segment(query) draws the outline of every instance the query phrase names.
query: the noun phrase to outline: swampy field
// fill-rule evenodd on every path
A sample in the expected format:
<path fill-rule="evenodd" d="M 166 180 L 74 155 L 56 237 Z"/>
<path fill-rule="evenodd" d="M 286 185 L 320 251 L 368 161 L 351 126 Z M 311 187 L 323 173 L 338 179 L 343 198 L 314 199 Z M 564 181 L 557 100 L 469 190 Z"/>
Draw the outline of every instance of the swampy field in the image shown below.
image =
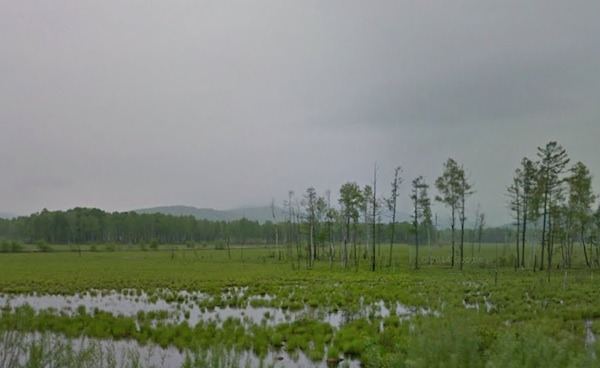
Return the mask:
<path fill-rule="evenodd" d="M 168 247 L 149 252 L 130 248 L 76 252 L 56 245 L 52 252 L 28 252 L 0 254 L 0 367 L 467 367 L 600 367 L 600 348 L 596 336 L 600 332 L 599 271 L 584 267 L 552 270 L 514 269 L 508 245 L 487 245 L 466 261 L 463 271 L 450 267 L 449 247 L 420 247 L 420 269 L 412 268 L 413 249 L 407 245 L 395 245 L 393 262 L 380 261 L 374 273 L 365 259 L 347 268 L 321 259 L 309 268 L 280 259 L 274 248 L 260 247 L 227 250 L 203 249 L 193 250 Z"/>

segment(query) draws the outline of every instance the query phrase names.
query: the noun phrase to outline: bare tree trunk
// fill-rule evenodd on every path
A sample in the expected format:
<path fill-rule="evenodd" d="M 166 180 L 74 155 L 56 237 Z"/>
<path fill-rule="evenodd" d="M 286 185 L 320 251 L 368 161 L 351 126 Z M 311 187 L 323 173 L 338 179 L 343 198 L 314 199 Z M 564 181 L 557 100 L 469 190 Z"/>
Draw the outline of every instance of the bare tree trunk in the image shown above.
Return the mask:
<path fill-rule="evenodd" d="M 461 233 L 460 254 L 460 259 L 459 270 L 463 270 L 464 254 L 464 235 L 465 213 L 465 197 L 464 192 L 462 196 L 461 194 L 461 215 L 460 219 L 461 225 Z"/>
<path fill-rule="evenodd" d="M 435 231 L 434 235 L 434 239 L 436 246 L 440 247 L 440 239 L 438 227 L 438 216 L 436 212 L 435 217 L 435 227 L 434 231 Z"/>
<path fill-rule="evenodd" d="M 394 238 L 395 234 L 395 213 L 392 214 L 391 232 L 390 241 L 389 258 L 388 267 L 391 267 L 392 263 L 392 259 L 393 255 L 392 256 Z"/>
<path fill-rule="evenodd" d="M 587 253 L 585 240 L 584 233 L 584 227 L 585 226 L 581 225 L 580 234 L 580 240 L 583 248 L 586 264 L 590 269 L 592 266 Z"/>
<path fill-rule="evenodd" d="M 516 257 L 515 270 L 517 269 L 520 263 L 520 258 L 519 260 L 520 254 L 519 246 L 520 234 L 521 234 L 520 229 L 521 220 L 520 217 L 520 205 L 518 201 L 517 202 L 517 223 L 516 242 Z M 517 199 L 518 197 L 518 192 L 517 194 Z"/>
<path fill-rule="evenodd" d="M 329 246 L 329 255 L 330 269 L 334 268 L 333 267 L 334 255 L 334 246 L 332 228 L 332 223 L 334 216 L 331 208 L 330 191 L 328 190 L 326 191 L 327 205 L 327 226 Z"/>
<path fill-rule="evenodd" d="M 354 231 L 353 232 L 354 234 L 353 239 L 353 243 L 354 261 L 356 270 L 358 270 L 359 259 L 358 255 L 357 242 L 357 230 L 356 232 L 357 225 L 355 221 L 353 224 Z"/>
<path fill-rule="evenodd" d="M 288 259 L 291 263 L 293 269 L 295 268 L 293 256 L 293 250 L 292 246 L 293 242 L 293 208 L 292 197 L 294 193 L 293 191 L 288 191 L 288 201 L 287 205 L 288 211 L 288 237 L 287 241 L 288 247 Z"/>
<path fill-rule="evenodd" d="M 419 231 L 418 220 L 419 216 L 418 211 L 418 190 L 415 189 L 415 193 L 414 214 L 415 219 L 414 221 L 415 243 L 416 258 L 415 259 L 415 269 L 419 269 Z"/>
<path fill-rule="evenodd" d="M 334 254 L 334 245 L 332 235 L 331 226 L 329 225 L 328 235 L 329 241 L 329 254 L 330 268 L 333 268 Z"/>
<path fill-rule="evenodd" d="M 298 269 L 300 269 L 301 265 L 301 257 L 300 236 L 300 207 L 296 208 L 295 224 L 294 229 L 295 227 L 295 232 L 294 237 L 296 245 Z"/>
<path fill-rule="evenodd" d="M 311 222 L 310 227 L 310 231 L 309 238 L 310 236 L 309 247 L 309 251 L 307 255 L 307 259 L 308 265 L 310 268 L 312 265 L 312 261 L 314 260 L 316 248 L 314 240 L 314 224 L 312 220 Z"/>
<path fill-rule="evenodd" d="M 377 182 L 377 166 L 375 163 L 374 170 L 373 190 L 372 209 L 372 229 L 371 240 L 372 244 L 371 265 L 371 271 L 375 271 L 376 267 L 376 253 L 375 242 L 376 222 L 376 218 L 377 202 L 376 198 L 377 188 L 376 184 Z"/>
<path fill-rule="evenodd" d="M 279 247 L 278 227 L 275 214 L 275 208 L 274 199 L 272 199 L 271 206 L 271 211 L 274 225 L 275 229 L 275 238 L 276 252 L 278 256 L 278 260 L 281 261 L 281 253 Z"/>
<path fill-rule="evenodd" d="M 548 236 L 546 240 L 547 244 L 547 267 L 548 281 L 550 281 L 550 276 L 552 265 L 553 240 L 553 226 L 551 214 L 549 212 L 548 217 Z"/>
<path fill-rule="evenodd" d="M 400 167 L 396 167 L 394 174 L 394 181 L 392 182 L 391 195 L 387 202 L 388 209 L 392 212 L 391 232 L 390 237 L 390 241 L 389 258 L 388 267 L 392 267 L 393 247 L 395 236 L 396 215 L 398 192 L 398 188 L 402 180 L 399 176 L 401 169 Z"/>
<path fill-rule="evenodd" d="M 471 259 L 474 259 L 474 250 L 475 244 L 476 232 L 478 227 L 479 215 L 480 205 L 479 203 L 476 210 L 475 223 L 472 234 L 471 245 Z"/>
<path fill-rule="evenodd" d="M 527 213 L 528 209 L 526 203 L 524 203 L 523 218 L 522 234 L 522 238 L 521 245 L 522 245 L 521 252 L 521 267 L 525 269 L 525 261 L 524 263 L 525 255 L 526 234 L 527 218 Z"/>
<path fill-rule="evenodd" d="M 452 208 L 451 230 L 451 237 L 452 249 L 451 266 L 453 269 L 455 262 L 455 208 Z"/>
<path fill-rule="evenodd" d="M 347 220 L 346 229 L 346 235 L 344 239 L 343 250 L 343 264 L 344 268 L 348 268 L 348 245 L 350 234 L 350 219 L 348 216 Z"/>
<path fill-rule="evenodd" d="M 464 218 L 461 222 L 461 235 L 460 254 L 460 261 L 459 270 L 462 270 L 463 268 L 464 254 Z"/>
<path fill-rule="evenodd" d="M 547 246 L 546 242 L 547 242 L 546 232 L 547 228 L 547 221 L 548 211 L 547 207 L 548 203 L 548 189 L 546 188 L 544 193 L 543 212 L 543 218 L 541 246 L 541 251 L 540 270 L 544 270 L 544 255 L 545 249 Z"/>

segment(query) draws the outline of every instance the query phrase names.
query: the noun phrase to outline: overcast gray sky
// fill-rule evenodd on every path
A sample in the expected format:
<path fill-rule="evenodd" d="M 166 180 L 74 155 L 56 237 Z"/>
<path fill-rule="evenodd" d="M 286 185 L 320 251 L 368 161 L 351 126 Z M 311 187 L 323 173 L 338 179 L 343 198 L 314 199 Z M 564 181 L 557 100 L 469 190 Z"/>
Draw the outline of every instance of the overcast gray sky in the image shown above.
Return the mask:
<path fill-rule="evenodd" d="M 347 181 L 369 184 L 375 161 L 379 167 L 379 192 L 387 194 L 394 166 L 404 167 L 403 206 L 408 206 L 408 183 L 420 174 L 432 185 L 447 158 L 452 156 L 469 171 L 477 192 L 470 200 L 473 209 L 479 202 L 493 224 L 509 221 L 503 193 L 522 157 L 535 157 L 536 148 L 554 139 L 564 146 L 573 162 L 580 160 L 599 176 L 600 102 L 600 2 L 595 0 L 397 1 L 31 1 L 4 0 L 0 4 L 0 212 L 27 214 L 46 208 L 53 210 L 89 205 L 111 211 L 179 204 L 220 209 L 282 202 L 290 189 L 299 194 L 312 185 L 321 193 L 330 188 L 334 194 Z M 447 211 L 438 204 L 433 211 L 447 217 Z"/>

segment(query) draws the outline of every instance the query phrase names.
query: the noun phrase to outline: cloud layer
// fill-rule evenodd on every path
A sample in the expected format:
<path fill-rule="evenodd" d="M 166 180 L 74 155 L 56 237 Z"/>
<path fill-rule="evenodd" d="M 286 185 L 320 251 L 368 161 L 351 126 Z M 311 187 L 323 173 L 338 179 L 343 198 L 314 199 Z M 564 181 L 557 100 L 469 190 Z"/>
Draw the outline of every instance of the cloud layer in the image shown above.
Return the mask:
<path fill-rule="evenodd" d="M 536 148 L 553 139 L 562 143 L 574 161 L 583 160 L 597 176 L 600 170 L 596 140 L 600 137 L 598 97 L 600 90 L 600 30 L 595 15 L 600 13 L 600 4 L 592 1 L 477 1 L 285 2 L 159 1 L 53 2 L 8 0 L 0 5 L 0 162 L 0 211 L 23 213 L 80 206 L 95 206 L 112 211 L 159 205 L 182 204 L 223 209 L 245 205 L 269 204 L 272 196 L 280 203 L 290 189 L 300 193 L 310 186 L 335 192 L 345 181 L 370 182 L 374 162 L 379 165 L 381 192 L 387 192 L 394 166 L 403 165 L 407 183 L 421 173 L 432 184 L 449 156 L 467 167 L 477 190 L 471 205 L 481 204 L 494 223 L 508 221 L 503 192 L 522 156 L 535 157 Z M 445 210 L 439 206 L 434 210 L 445 216 Z M 408 204 L 408 183 L 403 201 Z"/>

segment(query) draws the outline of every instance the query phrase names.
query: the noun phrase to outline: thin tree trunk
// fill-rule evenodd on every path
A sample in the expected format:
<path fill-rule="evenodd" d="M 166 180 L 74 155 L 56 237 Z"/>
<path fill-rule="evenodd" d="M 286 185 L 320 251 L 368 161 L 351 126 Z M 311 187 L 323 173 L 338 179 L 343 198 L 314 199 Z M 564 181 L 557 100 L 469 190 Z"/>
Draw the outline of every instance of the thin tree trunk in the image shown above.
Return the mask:
<path fill-rule="evenodd" d="M 278 261 L 281 261 L 281 252 L 279 248 L 279 241 L 278 230 L 278 226 L 279 225 L 275 224 L 275 235 L 276 247 L 276 251 L 278 255 Z"/>
<path fill-rule="evenodd" d="M 359 259 L 358 254 L 357 244 L 357 240 L 356 227 L 357 229 L 356 223 L 353 223 L 353 227 L 355 231 L 353 233 L 353 243 L 354 261 L 356 270 L 358 270 Z"/>
<path fill-rule="evenodd" d="M 438 227 L 438 215 L 436 211 L 435 218 L 435 229 L 434 238 L 436 246 L 440 247 L 440 237 Z"/>
<path fill-rule="evenodd" d="M 227 246 L 228 256 L 229 260 L 231 260 L 230 242 L 230 239 L 228 235 L 227 240 L 227 244 L 226 242 Z"/>
<path fill-rule="evenodd" d="M 460 253 L 460 261 L 459 270 L 463 270 L 464 250 L 464 218 L 461 222 L 461 234 Z"/>
<path fill-rule="evenodd" d="M 541 251 L 540 270 L 544 270 L 544 254 L 546 246 L 546 232 L 547 218 L 548 214 L 547 207 L 548 196 L 547 191 L 544 194 L 543 216 L 542 234 L 541 245 Z"/>
<path fill-rule="evenodd" d="M 521 260 L 521 267 L 525 269 L 525 261 L 524 263 L 525 255 L 526 233 L 527 219 L 527 212 L 528 208 L 527 207 L 526 202 L 524 202 L 523 221 L 522 233 L 522 237 Z"/>
<path fill-rule="evenodd" d="M 519 203 L 517 201 L 516 207 L 517 205 L 517 223 L 516 242 L 516 257 L 515 270 L 517 269 L 520 263 L 520 258 L 519 260 L 520 254 L 519 247 L 520 233 L 521 235 L 520 228 L 520 223 L 521 225 L 520 218 L 520 211 L 518 207 Z M 517 195 L 518 197 L 518 192 Z"/>
<path fill-rule="evenodd" d="M 391 267 L 392 263 L 392 256 L 393 247 L 395 232 L 395 213 L 393 213 L 392 216 L 392 220 L 391 227 L 392 225 L 391 232 L 390 243 L 389 256 L 389 260 L 388 267 Z"/>
<path fill-rule="evenodd" d="M 329 253 L 330 269 L 333 268 L 334 254 L 334 246 L 331 227 L 331 223 L 328 223 L 328 228 L 329 248 Z"/>
<path fill-rule="evenodd" d="M 343 258 L 343 262 L 344 268 L 348 268 L 348 244 L 350 233 L 350 219 L 349 217 L 347 218 L 346 235 L 344 240 L 343 249 L 344 253 Z"/>
<path fill-rule="evenodd" d="M 456 209 L 452 208 L 451 231 L 452 255 L 451 260 L 451 266 L 453 269 L 455 262 L 455 210 Z"/>
<path fill-rule="evenodd" d="M 418 189 L 416 189 L 415 192 L 416 199 L 415 200 L 414 214 L 415 218 L 415 224 L 414 222 L 415 230 L 414 228 L 415 234 L 415 251 L 416 255 L 415 262 L 415 269 L 419 269 L 419 260 L 418 256 L 419 250 L 419 236 L 418 231 L 419 233 L 418 224 Z"/>
<path fill-rule="evenodd" d="M 373 209 L 372 216 L 372 229 L 371 240 L 372 244 L 371 265 L 371 271 L 375 271 L 376 267 L 376 252 L 375 243 L 376 221 L 376 196 L 377 190 L 376 192 L 377 174 L 377 165 L 375 165 L 374 170 L 373 196 L 373 201 L 372 205 Z"/>
<path fill-rule="evenodd" d="M 592 265 L 589 260 L 586 248 L 585 240 L 584 235 L 584 227 L 585 226 L 581 225 L 580 236 L 580 240 L 583 248 L 586 264 L 590 269 Z"/>
<path fill-rule="evenodd" d="M 461 224 L 461 231 L 460 252 L 460 261 L 459 270 L 463 270 L 464 252 L 464 235 L 465 213 L 465 196 L 464 191 L 461 196 L 461 216 L 460 220 Z"/>
<path fill-rule="evenodd" d="M 472 234 L 471 245 L 471 260 L 475 259 L 474 258 L 474 250 L 476 234 L 478 227 L 479 217 L 479 213 L 480 205 L 478 204 L 475 216 L 475 223 Z"/>

